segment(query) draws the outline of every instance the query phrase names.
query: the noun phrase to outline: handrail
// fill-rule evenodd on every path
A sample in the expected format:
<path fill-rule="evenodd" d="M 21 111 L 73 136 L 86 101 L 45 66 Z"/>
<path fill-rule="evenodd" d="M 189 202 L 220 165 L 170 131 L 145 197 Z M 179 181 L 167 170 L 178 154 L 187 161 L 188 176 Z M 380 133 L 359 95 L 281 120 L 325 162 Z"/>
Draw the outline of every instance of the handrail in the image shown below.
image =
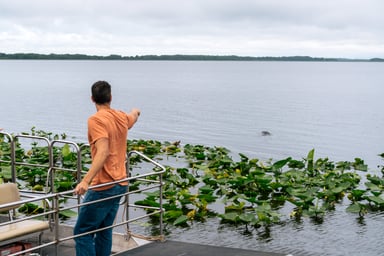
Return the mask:
<path fill-rule="evenodd" d="M 28 203 L 30 203 L 38 201 L 47 200 L 51 198 L 53 196 L 49 195 L 44 195 L 46 196 L 41 196 L 31 197 L 28 199 L 21 200 L 10 203 L 1 204 L 0 207 L 0 212 L 4 211 L 2 210 L 4 209 L 12 207 L 13 208 L 20 205 Z M 26 220 L 33 219 L 38 217 L 42 217 L 46 215 L 54 213 L 54 210 L 49 210 L 51 211 L 46 211 L 42 213 L 32 215 L 25 217 L 22 219 L 17 219 L 10 221 L 4 222 L 0 222 L 0 226 L 7 225 L 11 223 L 15 223 L 20 222 Z M 24 197 L 23 194 L 22 197 Z"/>
<path fill-rule="evenodd" d="M 75 142 L 60 140 L 54 140 L 50 141 L 43 137 L 24 135 L 19 135 L 13 136 L 0 130 L 0 135 L 6 136 L 9 141 L 11 149 L 11 161 L 0 159 L 0 163 L 11 164 L 12 179 L 13 183 L 17 181 L 16 166 L 20 166 L 43 167 L 47 169 L 47 179 L 46 186 L 49 190 L 45 193 L 30 191 L 20 191 L 24 193 L 28 192 L 36 195 L 29 199 L 19 201 L 19 202 L 0 205 L 0 209 L 13 205 L 18 205 L 39 200 L 50 201 L 49 209 L 42 213 L 31 216 L 25 216 L 19 220 L 15 220 L 17 222 L 37 217 L 48 216 L 53 216 L 53 233 L 54 237 L 53 241 L 44 243 L 19 253 L 11 254 L 14 255 L 20 255 L 37 249 L 55 245 L 56 249 L 56 255 L 58 255 L 58 246 L 63 242 L 90 233 L 95 233 L 103 229 L 98 229 L 82 234 L 63 237 L 60 237 L 60 233 L 61 227 L 59 219 L 60 212 L 72 209 L 77 209 L 84 205 L 91 204 L 110 199 L 110 198 L 84 203 L 80 202 L 80 197 L 75 195 L 73 190 L 58 192 L 54 189 L 54 178 L 57 170 L 70 171 L 76 172 L 76 177 L 79 182 L 83 173 L 82 166 L 82 147 L 79 147 Z M 116 181 L 106 183 L 89 187 L 89 189 L 95 189 L 124 182 L 129 182 L 133 180 L 139 180 L 146 183 L 143 186 L 133 191 L 128 191 L 122 195 L 114 196 L 126 198 L 121 205 L 124 209 L 123 213 L 124 218 L 120 221 L 104 229 L 125 225 L 127 226 L 127 230 L 129 230 L 129 224 L 140 219 L 147 218 L 155 214 L 159 214 L 159 228 L 160 236 L 163 237 L 163 214 L 164 212 L 162 198 L 163 183 L 162 176 L 166 171 L 165 167 L 138 151 L 131 151 L 127 153 L 127 174 L 129 171 L 129 165 L 130 159 L 133 155 L 137 155 L 145 160 L 155 166 L 151 171 Z M 47 143 L 49 158 L 48 164 L 30 164 L 16 161 L 16 144 L 18 138 L 23 138 L 35 140 L 41 140 Z M 77 165 L 75 170 L 63 168 L 59 166 L 55 166 L 53 154 L 53 149 L 55 144 L 68 144 L 74 147 L 77 154 Z M 159 207 L 143 206 L 129 203 L 129 197 L 134 194 L 153 189 L 159 189 Z M 154 210 L 131 219 L 129 217 L 129 208 L 149 209 Z M 62 207 L 58 204 L 63 198 L 70 200 L 76 199 L 69 204 Z M 156 179 L 148 179 L 155 176 L 159 177 Z"/>

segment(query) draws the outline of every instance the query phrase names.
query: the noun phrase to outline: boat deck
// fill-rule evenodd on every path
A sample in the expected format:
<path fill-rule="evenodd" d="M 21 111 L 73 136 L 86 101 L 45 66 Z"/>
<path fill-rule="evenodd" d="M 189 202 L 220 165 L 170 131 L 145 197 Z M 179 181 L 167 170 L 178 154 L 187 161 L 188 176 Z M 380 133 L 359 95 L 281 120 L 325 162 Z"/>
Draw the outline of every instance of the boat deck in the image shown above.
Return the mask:
<path fill-rule="evenodd" d="M 181 242 L 177 241 L 166 241 L 164 242 L 152 242 L 135 248 L 127 251 L 118 253 L 112 255 L 121 256 L 147 256 L 151 255 L 162 256 L 227 256 L 287 256 L 287 254 L 274 253 L 270 252 L 263 252 L 259 251 L 242 249 L 223 247 L 208 245 L 197 244 Z M 74 256 L 75 252 L 74 247 L 68 246 L 60 246 L 59 249 L 60 256 Z M 46 248 L 44 251 L 42 256 L 49 256 L 54 255 L 54 248 Z"/>
<path fill-rule="evenodd" d="M 146 255 L 167 256 L 232 256 L 283 256 L 287 254 L 282 254 L 249 250 L 215 246 L 209 245 L 205 245 L 189 243 L 174 241 L 166 241 L 164 242 L 155 242 L 144 245 L 122 253 L 115 254 L 121 256 L 142 256 Z"/>

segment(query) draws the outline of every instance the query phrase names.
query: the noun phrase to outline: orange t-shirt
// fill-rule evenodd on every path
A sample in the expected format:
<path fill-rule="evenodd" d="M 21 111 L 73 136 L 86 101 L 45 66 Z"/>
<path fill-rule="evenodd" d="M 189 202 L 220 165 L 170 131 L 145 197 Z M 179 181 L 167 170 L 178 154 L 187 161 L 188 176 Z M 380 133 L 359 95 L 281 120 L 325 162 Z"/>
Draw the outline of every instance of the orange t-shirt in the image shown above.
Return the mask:
<path fill-rule="evenodd" d="M 132 117 L 124 112 L 112 109 L 102 109 L 97 112 L 88 119 L 88 140 L 90 144 L 92 157 L 96 155 L 96 151 L 95 142 L 102 138 L 107 138 L 109 142 L 109 155 L 102 169 L 96 174 L 91 183 L 91 185 L 96 185 L 123 179 L 127 177 L 127 173 L 125 163 L 127 151 L 127 141 L 128 129 L 132 127 L 134 123 L 134 121 Z M 95 190 L 102 190 L 112 187 L 110 186 L 99 188 Z M 126 185 L 129 183 L 125 182 L 120 185 Z"/>

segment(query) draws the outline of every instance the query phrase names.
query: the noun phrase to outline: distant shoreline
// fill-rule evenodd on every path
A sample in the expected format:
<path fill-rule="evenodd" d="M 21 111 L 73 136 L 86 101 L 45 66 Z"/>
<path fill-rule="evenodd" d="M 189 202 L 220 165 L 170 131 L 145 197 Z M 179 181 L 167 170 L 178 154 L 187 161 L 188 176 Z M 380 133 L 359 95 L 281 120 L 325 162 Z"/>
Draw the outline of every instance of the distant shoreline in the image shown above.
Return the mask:
<path fill-rule="evenodd" d="M 359 59 L 337 58 L 309 57 L 311 56 L 293 56 L 271 57 L 267 56 L 261 57 L 226 55 L 185 55 L 181 54 L 169 55 L 148 55 L 124 56 L 112 54 L 108 56 L 103 56 L 79 54 L 48 54 L 26 53 L 16 53 L 12 54 L 0 53 L 0 60 L 129 60 L 127 61 L 144 60 L 169 61 L 288 61 L 331 62 L 384 62 L 384 58 Z"/>

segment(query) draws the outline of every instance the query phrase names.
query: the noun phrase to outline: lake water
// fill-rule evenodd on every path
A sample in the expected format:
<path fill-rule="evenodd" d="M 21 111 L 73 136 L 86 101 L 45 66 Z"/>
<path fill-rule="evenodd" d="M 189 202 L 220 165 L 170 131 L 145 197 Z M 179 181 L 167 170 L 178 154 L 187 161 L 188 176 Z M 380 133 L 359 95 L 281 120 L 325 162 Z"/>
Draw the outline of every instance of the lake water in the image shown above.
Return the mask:
<path fill-rule="evenodd" d="M 111 83 L 113 92 L 113 107 L 128 111 L 134 106 L 143 111 L 139 121 L 129 134 L 131 139 L 151 139 L 212 146 L 224 146 L 236 154 L 241 152 L 253 158 L 278 160 L 290 156 L 299 159 L 306 157 L 308 151 L 314 148 L 316 157 L 328 157 L 333 161 L 351 161 L 356 157 L 364 159 L 373 173 L 377 173 L 377 165 L 384 163 L 378 155 L 384 152 L 383 114 L 384 104 L 384 63 L 274 62 L 237 62 L 97 61 L 43 61 L 1 60 L 0 65 L 1 84 L 0 105 L 0 125 L 6 132 L 15 133 L 30 131 L 31 127 L 56 133 L 66 133 L 73 141 L 86 142 L 86 120 L 95 110 L 90 100 L 90 85 L 97 80 L 106 80 Z M 383 214 L 373 215 L 361 223 L 341 210 L 327 217 L 323 224 L 317 225 L 312 223 L 292 224 L 274 227 L 269 231 L 244 235 L 241 228 L 212 229 L 216 224 L 199 224 L 188 230 L 174 230 L 169 238 L 228 246 L 278 251 L 283 250 L 299 255 L 303 251 L 310 255 L 384 255 L 384 246 L 381 240 L 384 228 Z M 262 136 L 262 131 L 269 131 L 271 136 Z"/>

